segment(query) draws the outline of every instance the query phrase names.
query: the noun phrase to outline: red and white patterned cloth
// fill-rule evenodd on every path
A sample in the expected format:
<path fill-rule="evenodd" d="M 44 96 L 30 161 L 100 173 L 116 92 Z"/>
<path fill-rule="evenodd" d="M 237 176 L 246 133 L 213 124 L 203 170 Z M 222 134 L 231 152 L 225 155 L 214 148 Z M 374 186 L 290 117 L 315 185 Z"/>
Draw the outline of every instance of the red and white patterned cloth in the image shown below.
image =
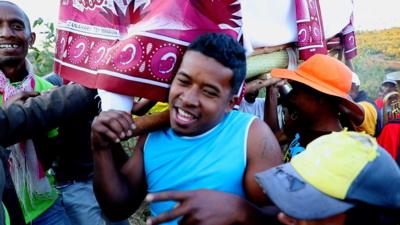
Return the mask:
<path fill-rule="evenodd" d="M 19 92 L 24 91 L 33 91 L 35 86 L 35 81 L 32 66 L 28 60 L 25 61 L 25 62 L 27 66 L 28 74 L 17 86 L 13 86 L 9 81 L 2 71 L 0 69 L 0 93 L 2 94 L 2 98 L 3 102 L 7 101 L 8 99 Z"/>
<path fill-rule="evenodd" d="M 166 101 L 169 87 L 179 65 L 184 52 L 189 43 L 199 35 L 209 32 L 221 32 L 231 35 L 239 40 L 241 33 L 240 1 L 236 0 L 99 0 L 92 1 L 85 0 L 61 0 L 59 21 L 57 33 L 58 38 L 55 59 L 55 71 L 67 80 L 74 81 L 88 87 L 100 89 L 125 95 L 142 97 L 159 101 Z"/>

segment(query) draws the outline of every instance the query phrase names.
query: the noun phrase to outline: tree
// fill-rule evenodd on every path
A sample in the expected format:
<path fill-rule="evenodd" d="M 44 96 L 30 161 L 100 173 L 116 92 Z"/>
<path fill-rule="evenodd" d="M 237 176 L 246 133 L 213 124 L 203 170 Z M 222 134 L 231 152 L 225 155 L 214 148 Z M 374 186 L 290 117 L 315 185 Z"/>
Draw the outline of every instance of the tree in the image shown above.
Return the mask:
<path fill-rule="evenodd" d="M 34 67 L 34 70 L 37 75 L 42 76 L 49 73 L 53 71 L 54 57 L 54 52 L 56 39 L 55 28 L 54 23 L 48 22 L 44 22 L 42 18 L 38 18 L 40 19 L 35 20 L 33 24 L 33 28 L 38 28 L 42 29 L 41 34 L 45 35 L 45 39 L 40 43 L 39 42 L 39 47 L 31 47 L 29 52 L 28 57 L 30 61 Z"/>

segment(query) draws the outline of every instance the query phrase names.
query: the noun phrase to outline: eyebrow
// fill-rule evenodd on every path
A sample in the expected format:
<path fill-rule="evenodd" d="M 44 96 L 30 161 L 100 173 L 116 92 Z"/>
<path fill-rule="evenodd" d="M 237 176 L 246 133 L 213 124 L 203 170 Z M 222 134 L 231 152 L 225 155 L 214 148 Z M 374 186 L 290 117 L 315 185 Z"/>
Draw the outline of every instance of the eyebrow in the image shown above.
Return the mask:
<path fill-rule="evenodd" d="M 221 93 L 221 90 L 216 86 L 212 84 L 207 83 L 203 85 L 206 87 L 211 88 L 215 90 L 218 94 Z M 190 76 L 186 73 L 183 71 L 177 71 L 179 72 L 175 75 L 180 75 L 185 77 L 191 80 L 192 80 L 191 76 Z"/>
<path fill-rule="evenodd" d="M 221 93 L 220 89 L 216 86 L 211 84 L 205 84 L 205 87 L 208 87 L 212 89 L 218 93 L 219 95 Z"/>
<path fill-rule="evenodd" d="M 186 78 L 191 80 L 191 78 L 188 74 L 183 71 L 178 71 L 176 75 L 176 76 L 180 75 L 186 77 Z"/>
<path fill-rule="evenodd" d="M 26 26 L 25 23 L 25 21 L 21 19 L 17 18 L 13 18 L 9 20 L 11 23 L 19 23 L 25 26 Z"/>
<path fill-rule="evenodd" d="M 27 27 L 27 25 L 26 25 L 24 20 L 17 18 L 9 18 L 11 19 L 2 20 L 0 21 L 6 22 L 11 24 L 15 24 L 16 23 L 21 25 L 25 27 Z"/>

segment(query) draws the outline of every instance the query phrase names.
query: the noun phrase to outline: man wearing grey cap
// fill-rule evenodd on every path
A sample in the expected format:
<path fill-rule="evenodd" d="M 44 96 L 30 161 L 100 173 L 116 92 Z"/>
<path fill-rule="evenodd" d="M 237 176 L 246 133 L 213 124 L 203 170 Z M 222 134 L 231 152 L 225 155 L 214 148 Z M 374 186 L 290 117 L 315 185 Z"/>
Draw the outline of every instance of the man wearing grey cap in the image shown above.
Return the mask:
<path fill-rule="evenodd" d="M 307 146 L 306 150 L 293 158 L 291 162 L 281 165 L 260 173 L 256 174 L 256 178 L 266 193 L 281 211 L 278 215 L 278 219 L 285 224 L 331 224 L 335 225 L 346 224 L 398 224 L 400 220 L 400 169 L 386 151 L 377 144 L 375 140 L 368 135 L 354 132 L 340 131 L 316 139 Z"/>
<path fill-rule="evenodd" d="M 382 109 L 383 107 L 383 99 L 388 93 L 398 91 L 398 86 L 396 81 L 391 79 L 385 79 L 381 84 L 381 86 L 379 92 L 379 98 L 375 100 L 375 102 L 379 109 Z"/>

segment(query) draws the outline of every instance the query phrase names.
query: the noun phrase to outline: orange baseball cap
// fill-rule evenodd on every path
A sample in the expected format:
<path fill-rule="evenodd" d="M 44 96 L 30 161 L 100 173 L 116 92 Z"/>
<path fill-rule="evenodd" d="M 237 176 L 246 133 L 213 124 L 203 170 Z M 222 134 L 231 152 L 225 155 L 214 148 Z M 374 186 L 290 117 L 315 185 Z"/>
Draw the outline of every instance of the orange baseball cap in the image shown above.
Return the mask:
<path fill-rule="evenodd" d="M 316 54 L 302 63 L 296 70 L 280 69 L 274 69 L 270 72 L 272 77 L 283 78 L 296 81 L 306 85 L 323 93 L 341 98 L 343 101 L 343 105 L 358 115 L 362 115 L 364 114 L 362 110 L 351 98 L 348 93 L 350 92 L 352 81 L 352 71 L 344 64 L 331 56 L 319 54 Z"/>

